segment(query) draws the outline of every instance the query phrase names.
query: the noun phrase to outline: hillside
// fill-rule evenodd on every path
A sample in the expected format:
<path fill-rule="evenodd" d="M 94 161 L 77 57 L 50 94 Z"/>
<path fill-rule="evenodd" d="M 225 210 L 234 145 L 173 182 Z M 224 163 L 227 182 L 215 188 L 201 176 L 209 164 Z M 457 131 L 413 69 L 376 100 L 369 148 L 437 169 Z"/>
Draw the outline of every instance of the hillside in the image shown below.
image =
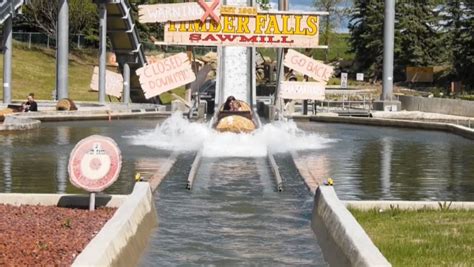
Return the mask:
<path fill-rule="evenodd" d="M 53 91 L 55 87 L 55 50 L 40 48 L 35 48 L 29 49 L 25 47 L 20 43 L 15 42 L 13 52 L 12 97 L 15 100 L 24 100 L 29 92 L 33 92 L 38 100 L 51 100 Z M 71 51 L 69 69 L 69 97 L 76 100 L 96 101 L 98 97 L 96 92 L 89 92 L 89 86 L 92 76 L 93 66 L 97 64 L 97 57 L 94 50 L 93 52 L 81 50 L 80 53 L 76 51 Z M 3 85 L 3 64 L 0 64 L 0 79 Z M 3 90 L 0 90 L 0 99 L 3 99 Z M 1 62 L 3 62 L 3 55 L 0 55 Z"/>

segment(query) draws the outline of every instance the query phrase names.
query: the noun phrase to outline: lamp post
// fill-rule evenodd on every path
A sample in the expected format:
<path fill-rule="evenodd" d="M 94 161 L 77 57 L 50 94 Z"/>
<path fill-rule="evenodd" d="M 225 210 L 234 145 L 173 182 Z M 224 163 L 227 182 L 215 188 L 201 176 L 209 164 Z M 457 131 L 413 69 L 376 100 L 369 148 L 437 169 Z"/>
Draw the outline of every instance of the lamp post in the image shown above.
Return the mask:
<path fill-rule="evenodd" d="M 383 67 L 383 82 L 382 93 L 379 100 L 374 102 L 374 110 L 394 111 L 398 111 L 401 109 L 401 105 L 400 101 L 393 99 L 393 73 L 394 51 L 394 35 L 395 13 L 395 0 L 385 0 L 384 32 L 384 44 Z"/>
<path fill-rule="evenodd" d="M 68 96 L 68 66 L 69 44 L 69 7 L 68 0 L 60 0 L 59 3 L 59 7 L 57 27 L 57 58 L 56 69 L 57 67 L 56 83 L 57 95 L 58 99 L 67 98 Z"/>

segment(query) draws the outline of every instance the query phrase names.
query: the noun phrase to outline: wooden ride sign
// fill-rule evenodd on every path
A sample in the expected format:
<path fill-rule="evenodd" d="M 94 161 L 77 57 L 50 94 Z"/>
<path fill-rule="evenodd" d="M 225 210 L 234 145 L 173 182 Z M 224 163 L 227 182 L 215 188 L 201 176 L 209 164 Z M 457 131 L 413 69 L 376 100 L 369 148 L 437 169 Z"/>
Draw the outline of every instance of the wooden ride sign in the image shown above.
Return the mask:
<path fill-rule="evenodd" d="M 148 64 L 143 67 L 136 70 L 136 72 L 139 77 L 139 81 L 147 99 L 186 84 L 193 82 L 196 78 L 186 53 L 181 53 L 159 60 L 152 64 Z"/>
<path fill-rule="evenodd" d="M 162 4 L 146 5 L 139 5 L 139 23 L 157 23 L 171 21 L 183 21 L 200 20 L 206 12 L 199 2 L 191 2 L 187 3 Z M 213 12 L 218 18 L 220 15 L 219 2 L 217 5 L 211 2 L 207 3 L 205 3 Z M 214 9 L 211 7 L 214 6 Z"/>
<path fill-rule="evenodd" d="M 121 74 L 107 70 L 106 71 L 106 94 L 112 96 L 119 98 L 121 97 L 123 89 L 123 78 Z M 99 69 L 98 67 L 94 67 L 93 74 L 90 85 L 90 89 L 94 91 L 99 91 Z"/>
<path fill-rule="evenodd" d="M 223 14 L 221 14 L 219 23 L 209 20 L 203 22 L 199 20 L 182 21 L 178 22 L 174 21 L 166 23 L 165 28 L 164 43 L 169 44 L 213 46 L 242 46 L 265 47 L 290 47 L 313 48 L 319 47 L 319 13 L 313 12 L 259 12 L 255 15 L 251 9 L 241 8 L 243 13 L 233 14 L 227 12 L 230 7 L 224 6 L 220 8 Z"/>
<path fill-rule="evenodd" d="M 325 100 L 325 84 L 317 82 L 300 82 L 286 81 L 280 83 L 279 97 L 284 99 L 305 100 Z"/>
<path fill-rule="evenodd" d="M 324 64 L 320 61 L 315 60 L 311 58 L 292 49 L 290 49 L 287 53 L 284 60 L 284 65 L 289 68 L 297 71 L 301 73 L 309 76 L 317 81 L 325 83 L 330 79 L 334 71 L 333 67 Z"/>

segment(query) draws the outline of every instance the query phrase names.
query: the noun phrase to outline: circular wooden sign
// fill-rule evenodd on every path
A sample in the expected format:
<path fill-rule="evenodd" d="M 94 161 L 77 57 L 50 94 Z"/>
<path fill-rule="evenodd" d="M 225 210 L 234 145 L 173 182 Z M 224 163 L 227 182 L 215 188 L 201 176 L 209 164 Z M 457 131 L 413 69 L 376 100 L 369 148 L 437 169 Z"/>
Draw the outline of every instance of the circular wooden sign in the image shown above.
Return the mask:
<path fill-rule="evenodd" d="M 71 152 L 69 161 L 68 170 L 71 183 L 75 186 L 90 192 L 98 192 L 102 191 L 114 183 L 117 179 L 120 173 L 122 162 L 120 149 L 113 139 L 98 135 L 93 135 L 79 141 Z"/>

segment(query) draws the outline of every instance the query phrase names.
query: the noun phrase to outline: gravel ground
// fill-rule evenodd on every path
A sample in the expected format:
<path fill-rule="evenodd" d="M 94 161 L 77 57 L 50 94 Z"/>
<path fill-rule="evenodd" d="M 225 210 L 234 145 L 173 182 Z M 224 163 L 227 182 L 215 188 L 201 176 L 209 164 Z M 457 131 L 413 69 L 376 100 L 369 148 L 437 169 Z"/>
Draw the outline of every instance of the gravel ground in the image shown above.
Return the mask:
<path fill-rule="evenodd" d="M 113 215 L 116 209 L 108 208 L 100 208 L 91 212 L 87 210 L 64 208 L 52 206 L 16 206 L 0 204 L 0 266 L 20 266 L 71 265 L 75 258 Z"/>

